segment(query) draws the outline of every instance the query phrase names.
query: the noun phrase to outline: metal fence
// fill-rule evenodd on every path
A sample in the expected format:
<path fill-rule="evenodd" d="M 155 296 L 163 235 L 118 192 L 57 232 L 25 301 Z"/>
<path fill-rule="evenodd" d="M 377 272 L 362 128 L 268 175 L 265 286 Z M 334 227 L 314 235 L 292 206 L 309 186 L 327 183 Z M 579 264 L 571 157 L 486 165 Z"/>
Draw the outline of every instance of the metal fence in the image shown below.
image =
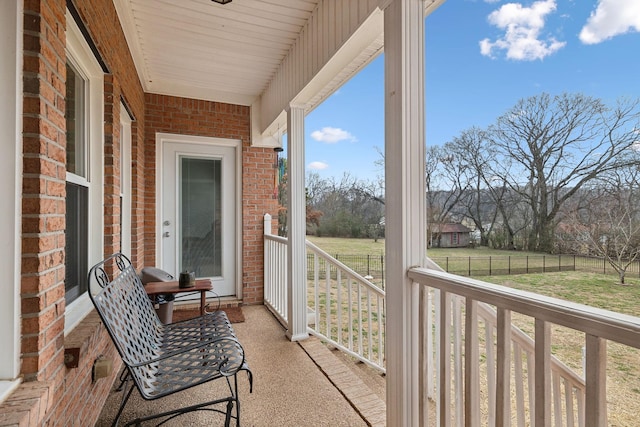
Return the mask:
<path fill-rule="evenodd" d="M 603 258 L 599 257 L 577 257 L 577 268 L 581 271 L 587 271 L 606 274 L 617 274 L 613 267 Z M 640 258 L 630 264 L 626 271 L 626 277 L 640 277 Z"/>
<path fill-rule="evenodd" d="M 432 257 L 431 259 L 447 272 L 463 276 L 481 276 L 504 275 L 538 273 L 568 271 L 575 271 L 577 264 L 577 257 L 572 255 L 537 255 L 519 256 L 515 255 L 513 256 L 488 256 L 466 257 Z"/>
<path fill-rule="evenodd" d="M 586 271 L 607 274 L 617 274 L 613 268 L 603 257 L 589 257 L 564 254 L 566 255 L 535 255 L 479 256 L 457 257 L 452 256 L 440 257 L 431 257 L 431 259 L 447 272 L 463 276 L 483 276 L 506 275 L 569 271 Z M 334 257 L 358 273 L 384 289 L 384 274 L 385 262 L 384 255 L 353 255 L 335 254 Z M 632 263 L 627 270 L 627 277 L 640 277 L 640 260 Z M 308 258 L 308 272 L 313 270 L 312 258 Z"/>
<path fill-rule="evenodd" d="M 385 265 L 384 255 L 354 255 L 332 254 L 333 257 L 373 283 L 384 289 L 384 263 Z M 308 274 L 312 274 L 314 266 L 313 263 L 314 262 L 312 254 L 307 254 L 307 268 Z M 325 269 L 324 265 L 320 265 L 320 269 L 321 275 L 324 274 Z"/>

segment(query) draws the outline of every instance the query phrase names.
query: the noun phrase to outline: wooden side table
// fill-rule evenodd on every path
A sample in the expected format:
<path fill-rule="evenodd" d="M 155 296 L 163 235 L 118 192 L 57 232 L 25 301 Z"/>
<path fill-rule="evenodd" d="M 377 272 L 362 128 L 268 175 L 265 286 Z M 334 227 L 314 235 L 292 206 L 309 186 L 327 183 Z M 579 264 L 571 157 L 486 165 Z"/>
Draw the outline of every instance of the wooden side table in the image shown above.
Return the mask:
<path fill-rule="evenodd" d="M 150 297 L 161 294 L 173 294 L 200 291 L 200 315 L 205 315 L 206 293 L 214 288 L 210 279 L 200 279 L 195 281 L 195 287 L 179 288 L 179 281 L 154 282 L 150 282 L 145 285 L 145 291 Z"/>

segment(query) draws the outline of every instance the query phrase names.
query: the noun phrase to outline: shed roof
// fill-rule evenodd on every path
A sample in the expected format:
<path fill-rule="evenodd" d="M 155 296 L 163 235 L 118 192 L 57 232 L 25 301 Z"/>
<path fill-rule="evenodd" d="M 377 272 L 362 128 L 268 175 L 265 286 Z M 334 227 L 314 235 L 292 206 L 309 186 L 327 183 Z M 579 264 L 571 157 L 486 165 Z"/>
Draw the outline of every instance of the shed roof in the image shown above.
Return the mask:
<path fill-rule="evenodd" d="M 459 223 L 442 223 L 440 224 L 433 224 L 432 229 L 434 232 L 445 233 L 468 233 L 472 231 L 471 229 Z"/>

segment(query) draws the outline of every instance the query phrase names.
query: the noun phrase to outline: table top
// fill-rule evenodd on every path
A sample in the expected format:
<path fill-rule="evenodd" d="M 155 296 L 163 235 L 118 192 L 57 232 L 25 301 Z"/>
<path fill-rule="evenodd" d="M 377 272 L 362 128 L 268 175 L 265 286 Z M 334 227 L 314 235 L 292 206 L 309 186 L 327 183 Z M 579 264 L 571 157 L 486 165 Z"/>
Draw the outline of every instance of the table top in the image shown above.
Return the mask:
<path fill-rule="evenodd" d="M 189 292 L 200 291 L 208 291 L 214 289 L 210 279 L 197 279 L 194 287 L 179 288 L 179 281 L 154 282 L 150 282 L 145 285 L 145 290 L 148 295 Z"/>

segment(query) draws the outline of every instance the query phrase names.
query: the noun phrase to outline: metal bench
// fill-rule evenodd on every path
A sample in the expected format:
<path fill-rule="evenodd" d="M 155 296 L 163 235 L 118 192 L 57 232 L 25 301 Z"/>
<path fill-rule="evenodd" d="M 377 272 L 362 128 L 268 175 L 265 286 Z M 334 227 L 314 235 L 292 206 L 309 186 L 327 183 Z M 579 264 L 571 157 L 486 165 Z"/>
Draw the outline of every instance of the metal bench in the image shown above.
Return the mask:
<path fill-rule="evenodd" d="M 92 267 L 89 273 L 89 295 L 125 365 L 121 379 L 124 383 L 133 378 L 131 387 L 123 387 L 123 399 L 113 423 L 117 425 L 128 400 L 135 386 L 145 400 L 155 400 L 210 381 L 222 378 L 226 380 L 228 392 L 209 401 L 186 406 L 130 421 L 125 425 L 131 425 L 158 418 L 163 418 L 162 423 L 188 412 L 201 410 L 214 411 L 225 415 L 225 426 L 229 426 L 232 419 L 236 419 L 236 426 L 240 426 L 240 403 L 238 397 L 237 372 L 247 371 L 251 393 L 253 377 L 246 361 L 243 348 L 239 343 L 225 312 L 218 311 L 175 323 L 163 324 L 158 317 L 137 273 L 125 255 L 116 253 Z"/>

